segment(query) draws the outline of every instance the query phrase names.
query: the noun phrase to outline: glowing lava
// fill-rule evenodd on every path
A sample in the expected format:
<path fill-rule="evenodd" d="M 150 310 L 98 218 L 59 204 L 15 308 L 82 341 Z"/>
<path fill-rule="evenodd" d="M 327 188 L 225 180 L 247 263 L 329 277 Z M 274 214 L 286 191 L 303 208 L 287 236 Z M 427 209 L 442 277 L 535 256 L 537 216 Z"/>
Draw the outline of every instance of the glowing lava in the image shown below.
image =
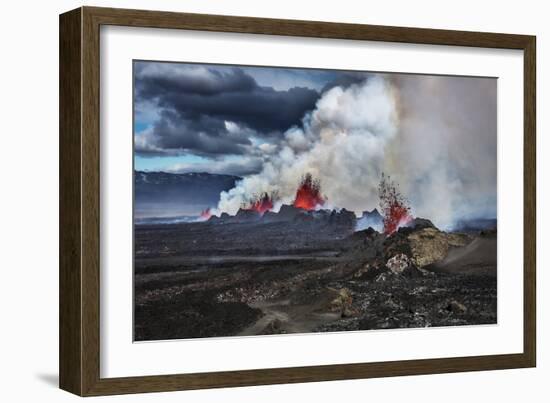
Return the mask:
<path fill-rule="evenodd" d="M 383 218 L 384 232 L 386 235 L 390 235 L 397 231 L 402 226 L 406 225 L 411 222 L 413 218 L 410 212 L 410 208 L 406 200 L 400 193 L 397 187 L 397 185 L 390 181 L 390 178 L 383 175 L 379 187 L 380 206 L 382 211 Z"/>
<path fill-rule="evenodd" d="M 251 203 L 247 210 L 252 210 L 257 212 L 261 214 L 263 214 L 267 211 L 271 210 L 273 207 L 273 202 L 272 198 L 268 193 L 264 193 L 263 195 L 255 198 Z"/>
<path fill-rule="evenodd" d="M 297 208 L 300 208 L 306 210 L 313 210 L 325 203 L 325 198 L 321 194 L 320 185 L 319 181 L 313 179 L 309 173 L 303 177 L 299 187 L 298 187 L 293 205 Z"/>
<path fill-rule="evenodd" d="M 211 212 L 210 208 L 206 208 L 208 209 L 203 210 L 200 215 L 200 219 L 204 221 L 208 220 L 212 215 Z"/>

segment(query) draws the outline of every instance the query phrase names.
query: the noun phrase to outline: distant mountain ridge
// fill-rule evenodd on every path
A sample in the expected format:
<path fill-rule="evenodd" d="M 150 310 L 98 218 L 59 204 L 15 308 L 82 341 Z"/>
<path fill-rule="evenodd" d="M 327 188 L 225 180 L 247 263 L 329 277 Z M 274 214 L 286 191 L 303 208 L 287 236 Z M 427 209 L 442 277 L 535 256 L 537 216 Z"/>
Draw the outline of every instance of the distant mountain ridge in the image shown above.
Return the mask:
<path fill-rule="evenodd" d="M 478 232 L 483 230 L 496 229 L 497 227 L 497 218 L 478 218 L 476 219 L 467 219 L 459 220 L 454 226 L 453 230 L 457 231 L 468 232 Z"/>
<path fill-rule="evenodd" d="M 141 171 L 137 170 L 134 171 L 135 179 L 135 183 L 163 184 L 164 183 L 189 183 L 195 181 L 209 181 L 213 179 L 223 179 L 235 181 L 243 178 L 231 175 L 219 174 L 213 174 L 205 172 L 176 173 L 160 171 Z"/>
<path fill-rule="evenodd" d="M 162 217 L 184 215 L 197 215 L 204 209 L 217 206 L 222 191 L 227 191 L 233 188 L 240 177 L 231 175 L 211 174 L 206 172 L 178 173 L 141 171 L 134 171 L 134 187 L 135 213 L 136 217 Z"/>

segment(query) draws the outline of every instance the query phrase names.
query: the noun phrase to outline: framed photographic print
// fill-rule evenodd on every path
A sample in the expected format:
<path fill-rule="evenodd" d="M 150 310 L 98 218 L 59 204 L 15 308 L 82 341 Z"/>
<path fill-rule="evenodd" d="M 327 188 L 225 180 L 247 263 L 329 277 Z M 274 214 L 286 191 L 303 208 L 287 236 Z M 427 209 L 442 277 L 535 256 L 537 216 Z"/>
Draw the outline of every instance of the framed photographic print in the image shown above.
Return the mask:
<path fill-rule="evenodd" d="M 536 365 L 535 286 L 535 40 L 533 36 L 83 7 L 60 15 L 60 388 L 82 396 L 532 367 Z"/>

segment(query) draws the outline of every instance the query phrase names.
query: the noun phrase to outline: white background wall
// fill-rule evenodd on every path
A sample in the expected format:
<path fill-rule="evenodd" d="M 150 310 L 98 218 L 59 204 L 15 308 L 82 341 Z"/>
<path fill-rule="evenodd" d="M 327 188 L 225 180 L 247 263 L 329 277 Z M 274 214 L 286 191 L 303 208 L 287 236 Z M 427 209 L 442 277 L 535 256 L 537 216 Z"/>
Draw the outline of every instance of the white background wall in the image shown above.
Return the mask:
<path fill-rule="evenodd" d="M 28 401 L 51 402 L 77 401 L 76 397 L 57 389 L 58 341 L 58 20 L 58 14 L 81 5 L 79 1 L 34 2 L 21 0 L 3 3 L 1 29 L 0 96 L 0 127 L 2 150 L 0 161 L 0 178 L 2 186 L 0 231 L 1 235 L 0 326 L 0 396 L 4 402 Z M 550 70 L 550 28 L 544 1 L 475 1 L 465 0 L 453 2 L 429 1 L 362 1 L 342 0 L 326 2 L 299 0 L 256 1 L 234 0 L 219 1 L 193 0 L 126 0 L 122 1 L 91 1 L 86 5 L 91 5 L 314 20 L 533 34 L 537 35 L 538 147 L 538 369 L 516 370 L 273 386 L 112 397 L 101 398 L 102 401 L 139 402 L 166 401 L 219 402 L 342 401 L 393 401 L 452 402 L 478 401 L 515 402 L 519 401 L 546 402 L 550 397 L 548 382 L 550 359 L 549 345 L 550 319 L 545 308 L 550 304 L 548 275 L 545 271 L 550 259 L 550 251 L 545 246 L 550 240 L 544 229 L 550 222 L 550 215 L 542 208 L 550 202 L 550 184 L 543 179 L 549 168 L 550 141 L 542 135 L 550 129 L 548 76 L 544 73 Z"/>

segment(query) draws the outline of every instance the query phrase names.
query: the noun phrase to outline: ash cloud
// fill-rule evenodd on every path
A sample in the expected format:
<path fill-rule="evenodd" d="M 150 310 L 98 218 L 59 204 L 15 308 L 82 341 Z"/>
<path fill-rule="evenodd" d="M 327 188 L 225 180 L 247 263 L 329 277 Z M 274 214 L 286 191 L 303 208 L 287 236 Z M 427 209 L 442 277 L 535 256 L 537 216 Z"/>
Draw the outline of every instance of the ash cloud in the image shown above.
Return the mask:
<path fill-rule="evenodd" d="M 397 89 L 398 94 L 396 107 L 399 114 L 399 136 L 389 145 L 386 161 L 387 170 L 392 173 L 411 202 L 417 216 L 427 216 L 444 228 L 452 228 L 458 219 L 484 218 L 496 218 L 497 168 L 497 80 L 489 78 L 424 76 L 400 75 L 391 78 L 392 83 Z"/>
<path fill-rule="evenodd" d="M 218 210 L 235 214 L 239 206 L 254 194 L 276 191 L 280 198 L 279 203 L 290 203 L 295 195 L 295 191 L 304 173 L 308 172 L 320 180 L 322 190 L 331 206 L 357 211 L 375 208 L 378 204 L 377 185 L 384 167 L 385 151 L 390 141 L 397 133 L 397 118 L 394 95 L 390 83 L 381 77 L 373 77 L 359 84 L 353 84 L 346 88 L 336 86 L 328 90 L 317 102 L 315 109 L 303 118 L 301 127 L 295 126 L 285 132 L 285 139 L 280 148 L 279 153 L 265 162 L 261 173 L 244 178 L 234 189 L 222 193 Z"/>

